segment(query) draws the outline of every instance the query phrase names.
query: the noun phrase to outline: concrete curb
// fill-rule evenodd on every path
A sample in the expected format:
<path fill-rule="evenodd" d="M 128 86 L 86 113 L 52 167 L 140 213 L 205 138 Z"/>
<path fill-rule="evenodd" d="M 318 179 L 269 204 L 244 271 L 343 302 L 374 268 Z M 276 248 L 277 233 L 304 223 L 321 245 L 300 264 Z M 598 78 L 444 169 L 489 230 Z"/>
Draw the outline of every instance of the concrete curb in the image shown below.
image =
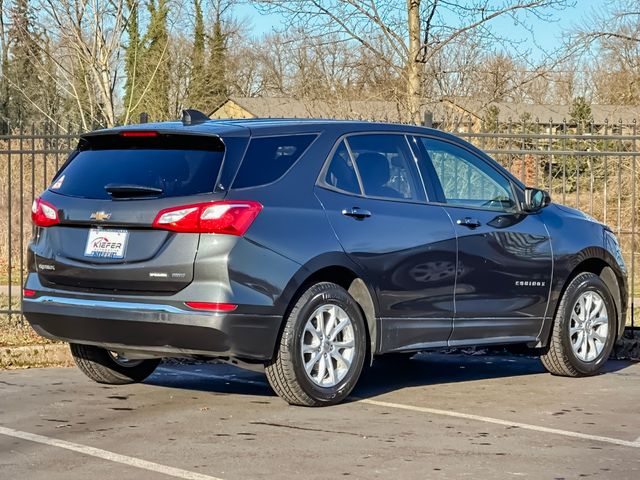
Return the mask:
<path fill-rule="evenodd" d="M 10 347 L 0 347 L 0 369 L 15 368 L 26 368 L 50 366 L 72 366 L 74 363 L 67 344 L 46 344 L 44 345 Z"/>

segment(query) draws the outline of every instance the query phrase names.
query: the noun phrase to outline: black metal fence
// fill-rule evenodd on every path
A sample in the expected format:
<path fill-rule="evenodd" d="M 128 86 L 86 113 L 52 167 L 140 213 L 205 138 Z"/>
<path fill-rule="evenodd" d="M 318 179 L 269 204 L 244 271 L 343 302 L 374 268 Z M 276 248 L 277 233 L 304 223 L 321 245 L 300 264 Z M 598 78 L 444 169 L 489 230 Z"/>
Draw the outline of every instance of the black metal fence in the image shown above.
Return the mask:
<path fill-rule="evenodd" d="M 612 228 L 620 241 L 624 257 L 629 273 L 629 292 L 631 301 L 627 318 L 630 326 L 636 326 L 640 303 L 640 273 L 638 269 L 638 224 L 640 217 L 640 205 L 638 199 L 640 179 L 639 158 L 640 134 L 636 120 L 629 123 L 606 121 L 600 124 L 588 123 L 553 122 L 530 121 L 495 123 L 488 128 L 480 122 L 475 123 L 470 119 L 460 118 L 449 124 L 450 130 L 484 150 L 529 186 L 536 186 L 549 191 L 554 201 L 581 210 Z"/>
<path fill-rule="evenodd" d="M 437 123 L 438 128 L 452 131 L 483 149 L 528 184 L 549 190 L 554 201 L 578 208 L 609 225 L 618 234 L 629 271 L 631 297 L 636 308 L 640 305 L 640 299 L 636 299 L 640 280 L 637 263 L 639 203 L 638 198 L 638 184 L 640 180 L 638 144 L 640 140 L 636 123 L 571 124 L 567 122 L 539 121 L 497 122 L 489 126 L 477 119 L 461 117 Z M 75 147 L 79 135 L 70 128 L 50 127 L 19 129 L 0 138 L 0 315 L 15 315 L 15 321 L 22 321 L 21 312 L 22 287 L 25 277 L 25 249 L 31 233 L 30 210 L 33 200 L 49 183 L 68 153 Z M 631 306 L 629 318 L 630 323 L 637 314 Z"/>
<path fill-rule="evenodd" d="M 7 315 L 18 321 L 22 321 L 21 311 L 22 289 L 26 274 L 26 247 L 32 232 L 30 216 L 32 202 L 49 184 L 53 176 L 64 161 L 68 153 L 76 146 L 79 134 L 73 132 L 72 128 L 44 126 L 40 128 L 18 128 L 9 135 L 0 135 L 0 315 Z"/>

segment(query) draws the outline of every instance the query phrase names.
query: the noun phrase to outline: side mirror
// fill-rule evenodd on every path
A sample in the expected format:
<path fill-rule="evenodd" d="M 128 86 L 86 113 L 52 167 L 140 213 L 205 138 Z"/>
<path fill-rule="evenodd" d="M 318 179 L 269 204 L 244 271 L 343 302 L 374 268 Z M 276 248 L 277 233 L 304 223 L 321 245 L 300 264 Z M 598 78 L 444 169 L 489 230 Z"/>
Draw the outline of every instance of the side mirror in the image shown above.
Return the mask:
<path fill-rule="evenodd" d="M 551 198 L 548 192 L 546 191 L 534 188 L 526 188 L 525 193 L 524 210 L 528 212 L 535 212 L 547 206 L 551 203 Z"/>

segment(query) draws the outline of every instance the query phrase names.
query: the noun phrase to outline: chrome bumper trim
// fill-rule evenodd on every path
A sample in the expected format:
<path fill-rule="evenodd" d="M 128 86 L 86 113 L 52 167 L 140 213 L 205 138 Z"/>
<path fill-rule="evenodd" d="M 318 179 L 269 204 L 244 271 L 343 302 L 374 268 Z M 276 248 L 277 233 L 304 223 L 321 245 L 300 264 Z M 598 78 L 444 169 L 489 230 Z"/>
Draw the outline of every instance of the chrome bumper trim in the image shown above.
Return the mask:
<path fill-rule="evenodd" d="M 42 296 L 37 298 L 24 298 L 24 302 L 58 305 L 69 306 L 77 306 L 95 308 L 105 308 L 119 310 L 147 311 L 194 315 L 204 315 L 208 313 L 177 308 L 171 305 L 151 303 L 112 301 L 63 297 L 51 296 Z"/>

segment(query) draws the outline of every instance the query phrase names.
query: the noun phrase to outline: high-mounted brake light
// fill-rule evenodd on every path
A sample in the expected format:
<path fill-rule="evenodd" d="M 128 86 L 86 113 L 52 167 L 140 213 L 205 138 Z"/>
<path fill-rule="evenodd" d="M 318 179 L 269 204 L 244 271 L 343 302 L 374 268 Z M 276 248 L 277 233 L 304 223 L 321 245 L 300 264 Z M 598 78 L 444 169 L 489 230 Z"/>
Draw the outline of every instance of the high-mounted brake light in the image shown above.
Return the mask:
<path fill-rule="evenodd" d="M 193 309 L 202 310 L 225 312 L 234 311 L 238 306 L 234 304 L 221 303 L 201 302 L 185 302 L 185 305 Z"/>
<path fill-rule="evenodd" d="M 154 131 L 139 131 L 134 130 L 130 131 L 124 131 L 120 132 L 120 135 L 124 137 L 156 137 L 158 136 L 158 132 Z"/>
<path fill-rule="evenodd" d="M 219 201 L 188 205 L 165 209 L 160 211 L 153 222 L 154 227 L 178 232 L 191 233 L 211 233 L 241 236 L 245 233 L 262 209 L 262 205 L 254 201 Z"/>
<path fill-rule="evenodd" d="M 39 198 L 34 200 L 32 207 L 32 221 L 35 226 L 42 227 L 47 227 L 55 225 L 59 223 L 59 220 L 57 208 L 51 204 Z"/>

